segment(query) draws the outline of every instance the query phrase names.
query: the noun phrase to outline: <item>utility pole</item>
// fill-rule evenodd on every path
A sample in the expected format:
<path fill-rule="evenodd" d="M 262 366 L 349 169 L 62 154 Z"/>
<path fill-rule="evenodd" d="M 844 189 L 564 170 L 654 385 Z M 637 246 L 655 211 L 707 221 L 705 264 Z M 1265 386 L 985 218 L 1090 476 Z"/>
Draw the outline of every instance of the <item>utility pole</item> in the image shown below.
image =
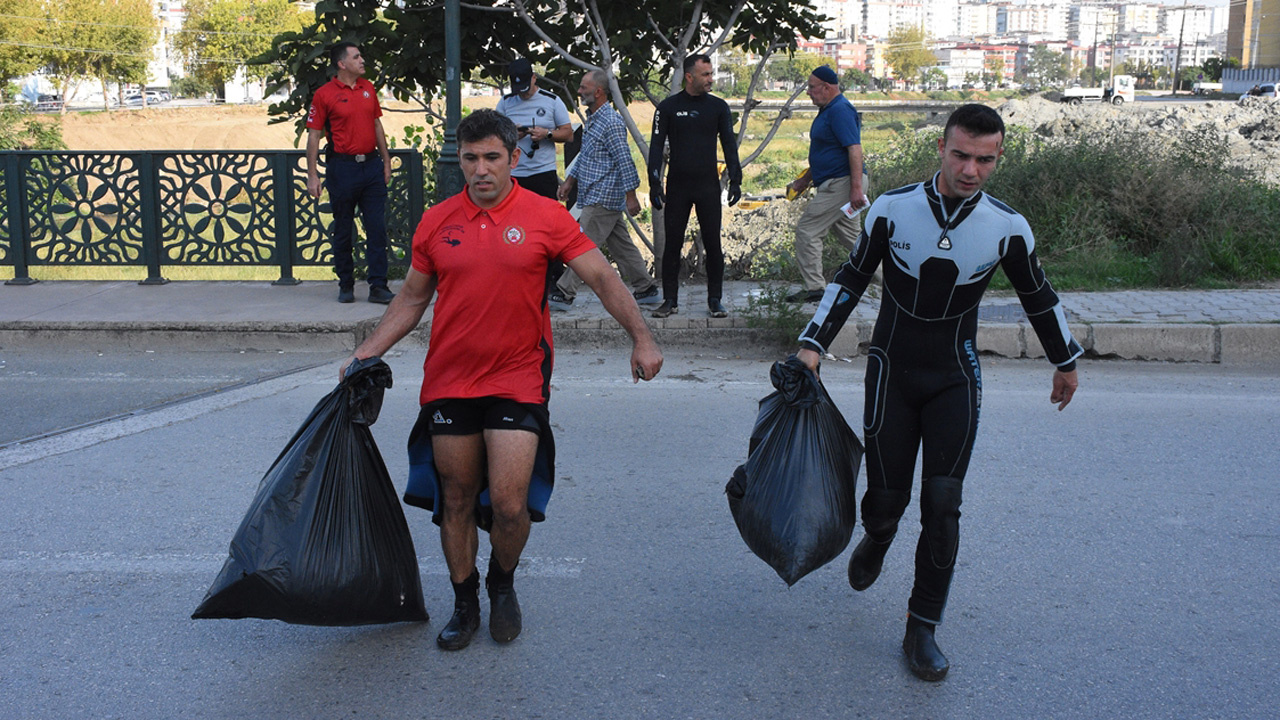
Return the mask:
<path fill-rule="evenodd" d="M 1174 69 L 1172 83 L 1172 94 L 1176 97 L 1178 89 L 1180 64 L 1187 11 L 1187 0 L 1184 0 L 1178 46 L 1175 56 Z"/>
<path fill-rule="evenodd" d="M 464 184 L 459 161 L 456 129 L 461 117 L 461 92 L 460 71 L 461 67 L 460 36 L 460 0 L 445 0 L 445 21 L 446 101 L 446 117 L 444 141 L 436 161 L 436 203 L 462 191 Z"/>
<path fill-rule="evenodd" d="M 1111 35 L 1111 49 L 1109 61 L 1109 84 L 1114 84 L 1115 68 L 1115 58 L 1116 38 L 1118 27 L 1119 13 L 1113 10 L 1113 27 Z"/>

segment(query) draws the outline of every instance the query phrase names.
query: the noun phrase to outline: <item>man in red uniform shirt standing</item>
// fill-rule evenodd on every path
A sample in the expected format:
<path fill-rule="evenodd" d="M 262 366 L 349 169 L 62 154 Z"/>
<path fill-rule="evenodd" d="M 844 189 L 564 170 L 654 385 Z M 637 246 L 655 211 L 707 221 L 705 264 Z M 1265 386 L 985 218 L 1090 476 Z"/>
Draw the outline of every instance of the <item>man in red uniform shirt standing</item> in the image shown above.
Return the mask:
<path fill-rule="evenodd" d="M 315 92 L 306 123 L 308 129 L 307 158 L 308 192 L 317 199 L 322 189 L 317 167 L 321 135 L 327 136 L 325 185 L 328 189 L 333 217 L 333 248 L 335 271 L 339 279 L 339 303 L 354 302 L 354 267 L 352 241 L 355 210 L 359 206 L 366 235 L 366 260 L 370 302 L 386 304 L 395 296 L 387 287 L 387 237 L 385 211 L 391 168 L 389 152 L 380 118 L 381 112 L 375 88 L 364 78 L 365 64 L 359 47 L 352 42 L 340 42 L 330 49 L 331 62 L 336 69 L 336 77 Z"/>
<path fill-rule="evenodd" d="M 533 504 L 529 487 L 542 444 L 550 441 L 549 398 L 553 350 L 545 280 L 547 263 L 559 258 L 590 286 L 634 342 L 629 365 L 633 380 L 654 378 L 664 360 L 628 288 L 562 205 L 523 188 L 510 176 L 519 159 L 516 125 L 493 110 L 477 110 L 457 126 L 460 164 L 466 183 L 464 191 L 426 211 L 414 235 L 411 266 L 401 290 L 373 333 L 347 361 L 381 355 L 417 326 L 437 291 L 420 400 L 422 408 L 410 442 L 411 458 L 419 442 L 428 444 L 439 486 L 441 540 L 455 594 L 455 613 L 436 641 L 445 650 L 466 648 L 479 626 L 477 497 L 487 485 L 492 512 L 490 561 L 486 581 L 490 603 L 490 635 L 498 642 L 510 642 L 520 633 L 522 622 L 512 578 L 529 534 Z"/>

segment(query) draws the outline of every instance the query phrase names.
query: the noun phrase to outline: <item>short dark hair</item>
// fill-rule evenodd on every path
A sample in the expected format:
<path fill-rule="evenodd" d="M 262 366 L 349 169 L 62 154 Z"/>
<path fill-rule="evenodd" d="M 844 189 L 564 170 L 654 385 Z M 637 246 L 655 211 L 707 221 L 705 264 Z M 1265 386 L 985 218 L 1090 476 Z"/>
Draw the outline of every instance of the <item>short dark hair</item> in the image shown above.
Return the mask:
<path fill-rule="evenodd" d="M 345 59 L 349 49 L 354 48 L 359 49 L 359 45 L 353 42 L 347 41 L 342 41 L 331 46 L 329 50 L 329 54 L 332 67 L 336 68 L 341 60 Z"/>
<path fill-rule="evenodd" d="M 705 54 L 693 54 L 686 57 L 683 63 L 683 73 L 691 73 L 694 67 L 698 61 L 704 61 L 711 65 L 712 61 L 710 56 Z"/>
<path fill-rule="evenodd" d="M 1005 125 L 998 112 L 986 105 L 972 103 L 963 105 L 955 110 L 949 117 L 944 129 L 944 139 L 949 137 L 953 127 L 959 127 L 971 134 L 978 136 L 997 134 L 1005 136 Z"/>
<path fill-rule="evenodd" d="M 506 148 L 509 154 L 513 153 L 517 145 L 518 139 L 518 132 L 514 123 L 506 116 L 491 109 L 480 109 L 472 112 L 457 125 L 456 135 L 459 143 L 475 143 L 490 137 L 497 137 Z"/>

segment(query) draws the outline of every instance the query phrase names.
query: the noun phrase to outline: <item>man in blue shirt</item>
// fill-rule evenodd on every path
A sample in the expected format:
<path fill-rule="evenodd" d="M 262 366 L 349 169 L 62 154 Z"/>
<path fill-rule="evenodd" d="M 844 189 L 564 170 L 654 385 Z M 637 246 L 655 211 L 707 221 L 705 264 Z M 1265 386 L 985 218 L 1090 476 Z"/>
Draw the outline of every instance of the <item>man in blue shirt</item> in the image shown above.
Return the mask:
<path fill-rule="evenodd" d="M 623 120 L 608 102 L 608 79 L 602 70 L 594 69 L 584 74 L 577 92 L 588 114 L 580 151 L 559 188 L 558 199 L 565 201 L 576 186 L 578 191 L 577 204 L 581 209 L 579 223 L 584 233 L 601 249 L 608 248 L 609 257 L 616 263 L 622 277 L 633 289 L 633 293 L 638 303 L 656 303 L 659 299 L 658 288 L 642 256 L 632 241 L 623 211 L 635 216 L 641 210 L 636 194 L 639 178 L 627 144 L 627 131 Z M 549 298 L 553 308 L 566 309 L 572 305 L 582 281 L 572 270 L 566 269 Z"/>
<path fill-rule="evenodd" d="M 799 194 L 812 185 L 817 189 L 796 226 L 796 257 L 804 286 L 802 290 L 785 298 L 792 302 L 816 302 L 821 300 L 826 284 L 823 272 L 823 245 L 828 232 L 834 230 L 837 239 L 848 251 L 852 251 L 861 229 L 857 211 L 868 205 L 867 180 L 860 141 L 860 116 L 841 92 L 835 71 L 826 64 L 815 69 L 808 80 L 807 93 L 819 112 L 812 124 L 810 134 L 809 169 L 788 187 Z M 848 203 L 849 213 L 842 209 Z"/>

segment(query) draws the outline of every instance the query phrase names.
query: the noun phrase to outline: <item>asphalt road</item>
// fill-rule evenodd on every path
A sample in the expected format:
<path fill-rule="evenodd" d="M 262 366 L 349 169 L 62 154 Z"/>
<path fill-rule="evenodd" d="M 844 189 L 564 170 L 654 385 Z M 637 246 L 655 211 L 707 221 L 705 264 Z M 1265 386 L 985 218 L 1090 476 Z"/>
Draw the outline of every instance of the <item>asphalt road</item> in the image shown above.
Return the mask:
<path fill-rule="evenodd" d="M 4 420 L 0 424 L 0 447 L 49 433 L 146 410 L 194 396 L 254 382 L 321 363 L 340 360 L 333 353 L 212 351 L 208 352 L 177 351 L 159 346 L 153 350 L 7 348 L 0 351 L 0 407 L 4 407 Z"/>
<path fill-rule="evenodd" d="M 315 717 L 625 718 L 852 717 L 879 718 L 1253 718 L 1269 716 L 1280 703 L 1278 628 L 1266 615 L 1280 600 L 1280 582 L 1272 568 L 1277 552 L 1280 380 L 1274 372 L 1192 365 L 1083 362 L 1081 394 L 1064 413 L 1049 404 L 1049 368 L 1038 362 L 985 360 L 983 421 L 966 488 L 959 568 L 939 641 L 954 665 L 946 682 L 930 686 L 908 675 L 899 649 L 915 541 L 910 531 L 892 548 L 880 582 L 857 594 L 844 581 L 844 556 L 788 589 L 739 539 L 722 492 L 730 471 L 743 460 L 757 400 L 768 392 L 766 361 L 673 354 L 658 381 L 632 386 L 621 351 L 560 353 L 552 405 L 560 465 L 549 521 L 535 527 L 516 582 L 525 612 L 525 635 L 506 647 L 484 636 L 462 653 L 444 653 L 433 644 L 452 607 L 436 529 L 418 509 L 406 509 L 420 561 L 430 623 L 358 628 L 300 627 L 272 621 L 189 621 L 221 565 L 228 542 L 268 465 L 316 401 L 335 384 L 335 366 L 294 374 L 0 452 L 0 684 L 2 717 L 256 718 Z M 394 479 L 401 484 L 407 467 L 402 445 L 415 416 L 420 347 L 391 360 L 397 379 L 374 430 Z M 824 378 L 838 405 L 859 424 L 863 362 L 824 365 Z M 914 506 L 902 527 L 916 526 Z"/>

